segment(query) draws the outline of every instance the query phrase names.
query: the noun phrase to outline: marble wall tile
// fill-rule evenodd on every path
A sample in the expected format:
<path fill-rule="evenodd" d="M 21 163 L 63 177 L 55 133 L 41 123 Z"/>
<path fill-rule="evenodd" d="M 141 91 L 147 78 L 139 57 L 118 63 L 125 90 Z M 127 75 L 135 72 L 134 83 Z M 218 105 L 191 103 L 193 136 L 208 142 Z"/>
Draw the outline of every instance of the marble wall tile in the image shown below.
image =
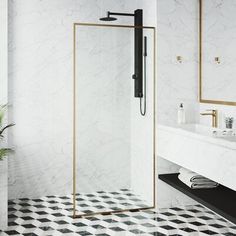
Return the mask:
<path fill-rule="evenodd" d="M 72 190 L 72 80 L 73 73 L 72 66 L 73 35 L 72 28 L 74 22 L 92 22 L 99 23 L 99 17 L 104 16 L 108 10 L 115 11 L 129 12 L 142 7 L 142 1 L 84 0 L 77 1 L 73 0 L 45 1 L 36 0 L 28 1 L 10 1 L 9 2 L 9 100 L 12 106 L 9 118 L 17 124 L 14 130 L 10 135 L 10 140 L 16 151 L 14 156 L 9 162 L 9 198 L 30 197 L 38 197 L 53 194 L 70 194 Z M 99 190 L 102 185 L 106 190 L 130 186 L 130 176 L 131 116 L 130 109 L 133 90 L 131 64 L 127 66 L 127 60 L 131 54 L 129 41 L 132 36 L 116 38 L 116 32 L 110 40 L 103 41 L 106 35 L 98 39 L 96 35 L 86 42 L 89 54 L 84 47 L 84 54 L 79 55 L 83 58 L 85 72 L 90 76 L 98 73 L 97 77 L 103 77 L 104 82 L 83 80 L 79 96 L 84 100 L 78 104 L 82 110 L 83 117 L 79 116 L 79 124 L 78 129 L 81 131 L 79 153 L 83 157 L 78 164 L 78 187 L 85 191 Z M 114 50 L 114 55 L 120 54 L 116 62 L 113 57 L 106 61 L 110 70 L 98 67 L 98 63 L 102 55 L 105 59 L 107 49 Z M 144 3 L 148 18 L 155 22 L 149 13 L 155 14 L 156 8 Z M 120 17 L 115 23 L 133 24 L 133 18 Z M 129 72 L 128 80 L 120 80 L 119 73 L 123 78 Z M 103 45 L 103 53 L 96 51 L 97 47 Z M 112 43 L 107 47 L 108 42 Z M 97 56 L 90 57 L 92 54 Z M 99 154 L 99 158 L 95 157 Z"/>
<path fill-rule="evenodd" d="M 177 120 L 177 111 L 179 104 L 183 102 L 186 110 L 186 121 L 190 123 L 198 121 L 198 102 L 197 98 L 198 94 L 198 82 L 197 78 L 198 74 L 198 62 L 197 58 L 198 52 L 198 0 L 181 0 L 177 1 L 173 0 L 158 0 L 157 3 L 157 84 L 157 117 L 158 123 L 171 124 L 176 124 Z M 169 207 L 174 205 L 191 203 L 191 199 L 180 193 L 167 185 L 161 181 L 158 180 L 157 191 L 157 205 L 160 207 Z M 158 163 L 158 174 L 167 173 L 178 172 L 179 167 L 174 164 L 158 156 L 157 165 Z M 182 56 L 182 64 L 177 61 L 177 56 Z"/>
<path fill-rule="evenodd" d="M 188 123 L 196 121 L 196 112 L 198 107 L 198 103 L 197 99 L 198 91 L 197 77 L 198 73 L 198 64 L 197 60 L 198 50 L 198 44 L 197 40 L 198 34 L 198 24 L 197 17 L 198 1 L 194 0 L 189 1 L 187 0 L 176 1 L 172 0 L 159 0 L 157 3 L 157 39 L 158 43 L 157 60 L 158 69 L 157 86 L 157 92 L 158 96 L 157 100 L 158 104 L 158 121 L 161 123 L 176 123 L 178 106 L 181 101 L 186 105 L 186 114 Z M 178 56 L 182 56 L 182 63 L 179 63 L 176 58 Z"/>
<path fill-rule="evenodd" d="M 30 197 L 38 197 L 46 195 L 71 193 L 72 187 L 72 77 L 73 26 L 73 22 L 98 22 L 99 17 L 103 16 L 107 10 L 124 11 L 124 1 L 98 1 L 94 0 L 86 1 L 65 0 L 55 1 L 12 1 L 9 4 L 9 88 L 9 100 L 12 106 L 10 119 L 17 124 L 14 130 L 10 135 L 10 139 L 16 150 L 15 155 L 9 162 L 9 198 Z M 112 170 L 106 172 L 106 178 L 116 179 L 119 184 L 118 188 L 128 186 L 128 175 L 121 179 L 119 178 L 119 171 L 121 167 L 130 168 L 124 156 L 120 168 L 116 169 L 115 163 L 111 162 Z M 93 174 L 98 180 L 97 172 L 101 176 L 100 169 L 105 165 L 96 160 L 92 166 L 86 165 L 87 169 L 84 174 L 84 178 L 90 178 Z M 105 133 L 102 137 L 107 144 L 103 151 L 109 158 L 114 150 L 109 150 L 109 138 Z M 121 151 L 116 155 L 122 155 L 127 145 L 122 149 L 123 144 L 121 142 L 110 145 Z M 103 125 L 110 118 L 100 113 L 103 117 Z M 120 127 L 113 132 L 121 134 Z M 98 108 L 90 113 L 95 114 L 99 112 Z M 87 140 L 87 147 L 91 149 L 88 143 L 92 140 Z M 91 101 L 97 98 L 91 97 Z M 83 185 L 87 182 L 82 180 Z M 84 103 L 88 105 L 89 100 Z"/>
<path fill-rule="evenodd" d="M 133 98 L 133 86 L 132 84 L 131 111 L 131 187 L 151 206 L 153 205 L 153 159 L 153 120 L 154 114 L 152 109 L 154 104 L 153 91 L 153 70 L 154 66 L 153 61 L 153 47 L 154 49 L 153 40 L 153 31 L 145 29 L 143 33 L 147 38 L 147 107 L 147 111 L 145 116 L 141 116 L 140 111 L 140 98 Z M 126 1 L 127 5 L 126 6 L 129 11 L 134 7 L 136 9 L 143 9 L 143 17 L 144 21 L 143 24 L 147 26 L 152 26 L 156 27 L 156 1 L 143 1 L 140 0 L 136 1 Z"/>
<path fill-rule="evenodd" d="M 8 33 L 7 26 L 8 20 L 7 22 L 7 17 L 8 1 L 6 0 L 1 0 L 0 3 L 0 27 L 1 31 L 0 36 L 0 87 L 0 105 L 7 104 L 7 87 L 8 89 L 7 74 L 8 67 L 7 63 L 8 61 L 7 54 L 7 44 L 8 36 L 7 38 Z M 8 171 L 7 163 L 8 165 L 7 159 L 3 159 L 5 160 L 0 161 L 0 230 L 6 229 L 7 225 L 8 208 L 7 206 L 8 202 L 7 200 L 8 196 L 8 192 L 7 181 L 8 176 L 7 169 Z M 3 143 L 2 144 L 3 140 L 0 140 L 0 147 L 2 147 Z M 7 142 L 5 138 L 4 143 Z"/>
<path fill-rule="evenodd" d="M 187 118 L 188 122 L 198 121 L 197 82 L 197 1 L 187 0 L 176 1 L 172 0 L 144 1 L 139 0 L 135 1 L 85 0 L 77 1 L 73 0 L 45 1 L 33 0 L 29 2 L 15 1 L 11 0 L 9 11 L 9 80 L 10 84 L 9 98 L 12 105 L 11 118 L 17 125 L 10 137 L 16 150 L 16 156 L 10 160 L 9 181 L 9 198 L 24 197 L 36 197 L 53 194 L 66 194 L 72 191 L 72 108 L 71 104 L 72 84 L 72 22 L 98 22 L 98 18 L 104 15 L 107 10 L 130 12 L 137 8 L 144 8 L 144 21 L 146 25 L 157 25 L 157 114 L 158 122 L 165 122 L 175 123 L 177 118 L 177 107 L 180 102 L 184 102 L 187 112 Z M 139 106 L 138 100 L 128 97 L 121 86 L 118 92 L 124 95 L 123 99 L 119 102 L 119 112 L 112 108 L 117 101 L 106 103 L 106 110 L 115 112 L 117 119 L 113 119 L 112 124 L 116 123 L 114 131 L 121 130 L 112 134 L 103 133 L 101 143 L 92 140 L 90 135 L 93 131 L 93 126 L 87 123 L 88 133 L 84 135 L 84 142 L 92 146 L 87 145 L 86 156 L 93 156 L 88 150 L 94 153 L 98 148 L 93 150 L 94 144 L 97 148 L 102 144 L 107 144 L 104 151 L 107 161 L 114 151 L 118 153 L 109 171 L 103 166 L 108 163 L 102 163 L 100 158 L 96 166 L 92 157 L 89 162 L 82 163 L 86 169 L 80 177 L 84 187 L 87 182 L 83 180 L 89 179 L 94 185 L 85 189 L 89 191 L 102 183 L 109 188 L 110 182 L 101 177 L 100 173 L 115 181 L 120 186 L 129 186 L 139 171 L 128 177 L 117 179 L 121 169 L 126 169 L 126 176 L 129 166 L 133 166 L 137 152 L 133 154 L 133 159 L 127 161 L 125 158 L 135 139 L 136 131 L 149 122 L 150 117 L 140 123 Z M 159 181 L 157 186 L 159 197 L 158 206 L 166 206 L 189 202 L 183 195 L 179 194 Z M 178 166 L 158 158 L 158 173 L 165 173 L 178 170 Z M 132 105 L 130 120 L 137 122 L 130 124 L 124 116 L 128 110 L 123 108 L 125 104 Z M 105 120 L 99 123 L 100 130 L 97 132 L 96 141 L 102 130 L 108 129 L 111 124 Z M 141 148 L 151 148 L 149 140 L 140 139 Z M 116 23 L 133 24 L 133 19 L 119 18 Z M 105 117 L 106 111 L 100 112 L 92 112 L 98 119 Z M 111 89 L 120 80 L 114 80 L 112 84 L 107 83 L 106 88 Z M 137 190 L 145 184 L 142 179 L 135 184 Z M 176 55 L 180 55 L 184 58 L 181 64 L 176 61 Z M 101 108 L 102 101 L 107 101 L 105 97 L 100 100 L 98 108 Z M 125 85 L 132 91 L 132 87 L 129 83 Z M 110 147 L 110 137 L 115 141 Z M 119 162 L 119 154 L 125 157 Z M 146 161 L 141 158 L 139 166 Z M 118 162 L 120 168 L 114 169 Z M 92 102 L 97 98 L 92 96 Z M 120 116 L 125 123 L 120 122 Z M 139 131 L 145 133 L 144 129 Z M 157 20 L 155 17 L 157 10 Z M 91 178 L 92 174 L 96 178 Z M 86 96 L 86 93 L 80 95 Z M 167 194 L 169 198 L 165 198 Z"/>
<path fill-rule="evenodd" d="M 1 83 L 0 90 L 0 104 L 2 104 L 6 103 L 7 99 L 7 39 L 8 41 L 7 32 L 7 6 L 8 8 L 7 2 L 6 0 L 2 0 L 1 2 L 0 0 L 0 26 L 1 30 L 0 39 L 0 64 L 1 68 L 0 73 L 0 85 Z"/>
<path fill-rule="evenodd" d="M 133 35 L 133 29 L 85 27 L 77 27 L 77 104 L 77 141 L 78 149 L 77 154 L 78 192 L 92 192 L 102 190 L 110 191 L 125 188 L 130 188 L 130 118 L 131 100 L 130 96 L 133 64 L 131 50 Z"/>

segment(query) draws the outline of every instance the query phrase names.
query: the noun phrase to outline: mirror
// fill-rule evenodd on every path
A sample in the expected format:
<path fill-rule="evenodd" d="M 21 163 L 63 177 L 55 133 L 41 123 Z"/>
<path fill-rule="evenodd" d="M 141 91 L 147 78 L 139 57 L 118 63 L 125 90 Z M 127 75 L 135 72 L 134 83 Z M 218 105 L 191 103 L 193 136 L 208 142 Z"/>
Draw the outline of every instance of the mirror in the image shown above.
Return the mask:
<path fill-rule="evenodd" d="M 229 105 L 236 105 L 236 95 L 235 91 L 236 87 L 236 55 L 235 51 L 236 45 L 236 0 L 199 0 L 200 9 L 199 18 L 199 85 L 200 102 L 205 103 L 209 103 Z"/>

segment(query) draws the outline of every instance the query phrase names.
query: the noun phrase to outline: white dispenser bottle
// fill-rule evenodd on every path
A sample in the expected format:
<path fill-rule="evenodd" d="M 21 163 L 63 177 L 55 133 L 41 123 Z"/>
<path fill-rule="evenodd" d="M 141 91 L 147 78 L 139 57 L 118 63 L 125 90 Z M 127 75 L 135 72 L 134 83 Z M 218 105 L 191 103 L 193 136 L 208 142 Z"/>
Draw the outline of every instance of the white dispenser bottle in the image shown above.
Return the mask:
<path fill-rule="evenodd" d="M 186 120 L 185 122 L 185 112 L 184 108 L 183 103 L 181 103 L 178 109 L 178 115 L 177 120 L 178 124 L 185 124 Z"/>

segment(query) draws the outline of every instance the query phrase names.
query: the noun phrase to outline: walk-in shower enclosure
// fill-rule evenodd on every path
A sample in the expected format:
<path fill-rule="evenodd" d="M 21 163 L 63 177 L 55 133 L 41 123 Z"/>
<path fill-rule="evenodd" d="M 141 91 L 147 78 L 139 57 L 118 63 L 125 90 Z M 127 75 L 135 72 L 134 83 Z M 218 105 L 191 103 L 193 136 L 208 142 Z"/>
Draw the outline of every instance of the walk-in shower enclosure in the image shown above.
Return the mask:
<path fill-rule="evenodd" d="M 128 210 L 146 209 L 155 207 L 155 27 L 139 27 L 147 38 L 147 55 L 146 59 L 147 77 L 147 112 L 145 116 L 140 116 L 140 99 L 134 97 L 134 81 L 131 77 L 134 73 L 134 31 L 137 27 L 130 25 L 119 25 L 74 23 L 74 125 L 73 166 L 73 197 L 74 217 L 102 213 L 120 212 Z"/>

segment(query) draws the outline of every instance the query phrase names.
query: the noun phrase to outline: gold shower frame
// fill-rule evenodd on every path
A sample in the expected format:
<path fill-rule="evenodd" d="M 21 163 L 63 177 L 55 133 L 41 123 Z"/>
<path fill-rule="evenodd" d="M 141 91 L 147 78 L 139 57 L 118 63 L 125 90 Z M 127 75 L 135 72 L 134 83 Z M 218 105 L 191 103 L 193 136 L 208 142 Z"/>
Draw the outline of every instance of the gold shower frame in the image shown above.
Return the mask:
<path fill-rule="evenodd" d="M 122 25 L 105 24 L 85 23 L 74 23 L 73 26 L 73 218 L 86 217 L 91 216 L 99 214 L 106 214 L 119 213 L 129 211 L 147 210 L 156 208 L 156 28 L 151 26 L 144 26 Z M 152 30 L 153 34 L 153 106 L 152 110 L 153 114 L 153 168 L 153 202 L 151 207 L 127 209 L 99 212 L 90 213 L 77 215 L 76 212 L 76 165 L 77 157 L 76 159 L 77 149 L 76 141 L 77 139 L 77 134 L 76 130 L 77 124 L 76 120 L 77 118 L 77 107 L 76 103 L 77 99 L 77 89 L 76 73 L 77 75 L 76 66 L 77 59 L 76 50 L 76 30 L 78 26 L 97 27 L 101 27 L 124 28 L 131 28 L 136 29 L 134 28 L 148 29 Z"/>

